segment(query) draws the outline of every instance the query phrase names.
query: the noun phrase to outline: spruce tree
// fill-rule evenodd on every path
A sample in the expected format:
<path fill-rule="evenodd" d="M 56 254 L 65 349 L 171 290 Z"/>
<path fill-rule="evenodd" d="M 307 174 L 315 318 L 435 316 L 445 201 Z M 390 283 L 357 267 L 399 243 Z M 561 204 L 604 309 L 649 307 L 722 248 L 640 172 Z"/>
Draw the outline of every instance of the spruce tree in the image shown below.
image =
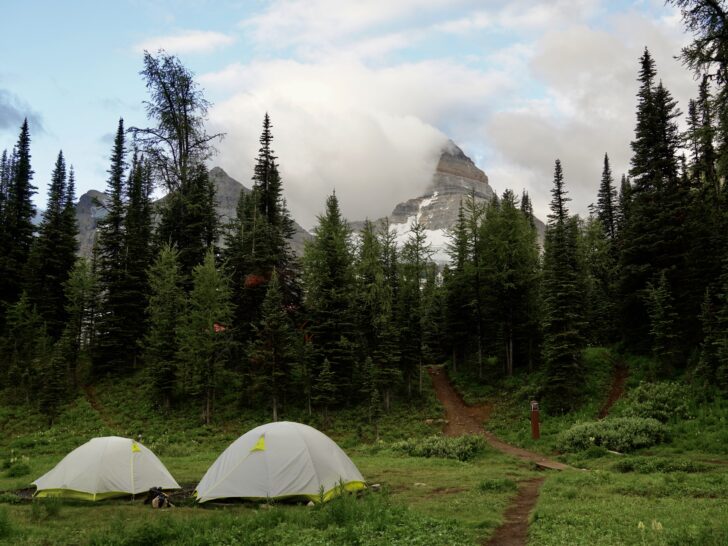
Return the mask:
<path fill-rule="evenodd" d="M 18 300 L 23 286 L 25 268 L 30 252 L 35 230 L 33 223 L 36 210 L 31 198 L 36 192 L 36 188 L 32 183 L 34 173 L 31 166 L 30 136 L 27 118 L 21 126 L 20 134 L 11 158 L 6 165 L 10 165 L 10 176 L 8 182 L 6 198 L 3 208 L 3 234 L 2 243 L 4 247 L 0 249 L 0 319 L 2 319 L 5 308 Z"/>
<path fill-rule="evenodd" d="M 149 324 L 144 341 L 144 359 L 155 398 L 161 401 L 161 405 L 167 409 L 171 406 L 175 391 L 180 359 L 179 354 L 180 345 L 179 334 L 185 310 L 185 297 L 183 287 L 183 278 L 179 264 L 178 253 L 173 247 L 164 245 L 149 270 L 149 285 L 150 293 L 147 313 Z"/>
<path fill-rule="evenodd" d="M 446 324 L 447 338 L 451 345 L 452 354 L 451 359 L 453 371 L 457 371 L 459 362 L 464 362 L 466 355 L 467 345 L 472 324 L 471 291 L 472 287 L 468 277 L 471 253 L 464 208 L 461 201 L 458 211 L 457 221 L 450 235 L 450 241 L 448 245 L 448 253 L 450 257 L 450 267 L 443 273 L 443 281 L 446 303 Z"/>
<path fill-rule="evenodd" d="M 28 260 L 26 272 L 26 286 L 31 302 L 37 309 L 46 324 L 47 334 L 56 341 L 60 336 L 67 318 L 65 307 L 64 285 L 74 264 L 77 247 L 76 236 L 78 230 L 75 221 L 75 213 L 72 218 L 68 212 L 68 184 L 65 160 L 61 151 L 56 160 L 49 188 L 47 206 L 40 225 L 38 237 L 34 240 Z"/>
<path fill-rule="evenodd" d="M 297 346 L 297 336 L 284 305 L 284 300 L 277 274 L 274 269 L 261 310 L 261 319 L 255 327 L 255 338 L 248 352 L 251 365 L 255 368 L 258 373 L 265 392 L 269 398 L 271 404 L 273 421 L 278 421 L 279 411 L 291 380 L 291 372 L 296 363 L 299 352 Z"/>
<path fill-rule="evenodd" d="M 605 152 L 603 171 L 597 199 L 597 216 L 600 221 L 605 234 L 609 240 L 615 240 L 617 231 L 616 204 L 617 194 L 613 179 L 608 156 Z"/>
<path fill-rule="evenodd" d="M 649 330 L 652 341 L 652 352 L 665 373 L 670 373 L 675 364 L 677 332 L 676 328 L 677 316 L 674 309 L 673 299 L 666 275 L 662 271 L 657 284 L 648 283 L 645 295 L 650 321 Z"/>
<path fill-rule="evenodd" d="M 546 372 L 546 382 L 545 391 L 550 411 L 567 411 L 574 408 L 579 401 L 583 375 L 581 360 L 581 351 L 584 346 L 582 334 L 582 292 L 579 278 L 582 268 L 578 261 L 576 219 L 570 218 L 566 204 L 569 200 L 564 185 L 563 173 L 560 161 L 556 159 L 554 181 L 548 226 L 545 240 L 543 281 L 545 313 L 544 333 Z"/>
<path fill-rule="evenodd" d="M 313 340 L 319 371 L 324 361 L 328 361 L 337 399 L 350 389 L 355 372 L 355 358 L 352 343 L 356 336 L 353 305 L 354 271 L 350 228 L 341 214 L 335 193 L 327 198 L 325 214 L 319 216 L 319 224 L 314 230 L 314 239 L 306 244 L 304 258 L 304 278 L 307 289 L 305 302 L 311 325 L 309 330 Z"/>
<path fill-rule="evenodd" d="M 204 262 L 193 269 L 193 288 L 189 294 L 186 311 L 178 329 L 179 343 L 178 357 L 187 368 L 187 372 L 192 379 L 191 392 L 201 403 L 203 420 L 208 426 L 213 418 L 215 397 L 221 382 L 221 372 L 229 357 L 231 338 L 231 327 L 232 309 L 228 281 L 224 274 L 216 267 L 213 253 L 211 249 L 205 257 Z"/>
<path fill-rule="evenodd" d="M 129 327 L 123 309 L 126 303 L 124 291 L 126 259 L 124 225 L 124 219 L 126 211 L 125 196 L 126 145 L 123 119 L 119 119 L 112 151 L 106 192 L 109 198 L 106 208 L 106 215 L 98 224 L 98 271 L 101 293 L 99 308 L 98 334 L 94 358 L 94 370 L 97 375 L 112 373 L 123 373 L 129 369 L 134 349 L 134 340 L 129 333 Z"/>

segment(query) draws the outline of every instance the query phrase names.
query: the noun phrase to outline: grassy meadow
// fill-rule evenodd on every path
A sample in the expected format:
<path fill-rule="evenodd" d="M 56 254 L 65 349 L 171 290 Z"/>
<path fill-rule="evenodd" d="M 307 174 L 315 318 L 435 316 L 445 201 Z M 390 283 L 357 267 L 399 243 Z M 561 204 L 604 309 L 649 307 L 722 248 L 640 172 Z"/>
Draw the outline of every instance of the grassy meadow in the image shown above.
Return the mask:
<path fill-rule="evenodd" d="M 21 499 L 16 493 L 52 467 L 68 452 L 93 436 L 115 434 L 142 439 L 160 458 L 182 486 L 191 490 L 226 445 L 250 428 L 268 420 L 266 411 L 239 408 L 234 401 L 219 401 L 220 415 L 213 426 L 203 426 L 194 407 L 166 416 L 148 402 L 142 378 L 100 385 L 71 402 L 53 426 L 47 428 L 43 416 L 18 406 L 0 407 L 0 544 L 197 544 L 403 544 L 436 545 L 484 543 L 503 520 L 505 509 L 517 493 L 518 481 L 546 475 L 529 529 L 529 545 L 615 545 L 619 544 L 728 545 L 728 441 L 725 424 L 728 408 L 723 400 L 700 401 L 687 392 L 674 415 L 662 424 L 669 433 L 663 443 L 619 455 L 597 445 L 573 452 L 562 451 L 562 434 L 578 422 L 593 422 L 610 384 L 613 355 L 605 350 L 590 349 L 586 354 L 592 374 L 585 388 L 585 404 L 578 413 L 561 417 L 543 414 L 542 441 L 530 440 L 527 408 L 528 388 L 510 389 L 508 384 L 463 394 L 472 401 L 486 400 L 495 404 L 488 427 L 509 442 L 552 455 L 574 466 L 573 471 L 543 472 L 529 464 L 503 455 L 484 445 L 455 440 L 429 440 L 441 427 L 442 410 L 429 386 L 419 403 L 399 403 L 379 425 L 379 437 L 359 409 L 341 410 L 328 422 L 302 411 L 285 414 L 286 419 L 307 422 L 331 435 L 351 457 L 369 483 L 382 483 L 382 492 L 367 492 L 359 498 L 345 497 L 314 508 L 296 504 L 201 506 L 181 495 L 173 499 L 177 507 L 171 510 L 152 510 L 139 499 L 112 500 L 91 504 L 75 501 Z M 640 377 L 634 372 L 627 381 L 625 396 L 614 406 L 609 418 L 635 413 L 630 393 L 639 392 Z M 411 456 L 434 450 L 436 457 Z"/>

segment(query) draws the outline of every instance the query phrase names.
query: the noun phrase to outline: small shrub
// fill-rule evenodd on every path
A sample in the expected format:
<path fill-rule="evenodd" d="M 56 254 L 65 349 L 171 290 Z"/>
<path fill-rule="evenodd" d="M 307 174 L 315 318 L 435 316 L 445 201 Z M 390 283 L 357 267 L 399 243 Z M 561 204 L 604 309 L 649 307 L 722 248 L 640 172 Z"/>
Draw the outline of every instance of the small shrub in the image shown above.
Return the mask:
<path fill-rule="evenodd" d="M 651 446 L 666 440 L 668 435 L 666 427 L 656 419 L 632 417 L 606 419 L 602 421 L 577 424 L 559 435 L 558 444 L 563 451 L 584 451 L 593 446 L 601 446 L 607 449 L 622 452 L 627 452 Z"/>
<path fill-rule="evenodd" d="M 477 490 L 484 493 L 491 492 L 509 492 L 517 490 L 517 483 L 513 480 L 506 478 L 495 478 L 491 479 L 487 479 L 480 482 L 477 486 Z"/>
<path fill-rule="evenodd" d="M 55 497 L 50 497 L 42 499 L 34 499 L 31 505 L 31 509 L 30 520 L 36 522 L 51 519 L 57 517 L 60 513 L 63 501 L 59 498 Z"/>
<path fill-rule="evenodd" d="M 6 509 L 0 507 L 0 538 L 7 538 L 13 533 L 14 529 Z"/>
<path fill-rule="evenodd" d="M 5 473 L 6 477 L 10 477 L 12 478 L 25 476 L 31 474 L 31 468 L 28 464 L 21 462 L 15 462 L 9 466 Z"/>
<path fill-rule="evenodd" d="M 405 453 L 410 456 L 421 457 L 434 457 L 454 459 L 465 461 L 472 459 L 483 451 L 486 447 L 486 443 L 483 437 L 474 435 L 467 435 L 454 438 L 438 435 L 419 439 L 411 439 L 399 442 L 392 445 L 392 450 Z"/>
<path fill-rule="evenodd" d="M 21 497 L 13 493 L 5 492 L 0 494 L 0 504 L 21 504 L 23 501 Z"/>
<path fill-rule="evenodd" d="M 706 472 L 709 468 L 706 464 L 684 459 L 672 459 L 653 457 L 628 457 L 612 465 L 612 469 L 618 472 L 625 473 L 633 472 L 642 474 L 679 472 L 692 473 Z"/>
<path fill-rule="evenodd" d="M 673 418 L 684 418 L 688 416 L 688 393 L 686 387 L 675 382 L 643 383 L 629 393 L 622 414 L 627 417 L 633 417 L 652 418 L 664 423 Z"/>

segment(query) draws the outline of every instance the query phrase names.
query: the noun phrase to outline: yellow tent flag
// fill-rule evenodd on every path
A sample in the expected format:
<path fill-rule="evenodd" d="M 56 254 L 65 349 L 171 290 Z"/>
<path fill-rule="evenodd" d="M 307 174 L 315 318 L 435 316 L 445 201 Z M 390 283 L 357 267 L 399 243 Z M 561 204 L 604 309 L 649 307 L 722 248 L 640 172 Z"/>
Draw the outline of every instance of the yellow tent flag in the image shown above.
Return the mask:
<path fill-rule="evenodd" d="M 132 448 L 131 448 L 133 453 L 135 452 L 139 452 L 141 451 L 137 443 L 136 442 L 132 442 Z"/>
<path fill-rule="evenodd" d="M 252 452 L 257 451 L 264 451 L 265 449 L 265 436 L 263 435 L 262 434 L 256 443 L 250 451 Z"/>

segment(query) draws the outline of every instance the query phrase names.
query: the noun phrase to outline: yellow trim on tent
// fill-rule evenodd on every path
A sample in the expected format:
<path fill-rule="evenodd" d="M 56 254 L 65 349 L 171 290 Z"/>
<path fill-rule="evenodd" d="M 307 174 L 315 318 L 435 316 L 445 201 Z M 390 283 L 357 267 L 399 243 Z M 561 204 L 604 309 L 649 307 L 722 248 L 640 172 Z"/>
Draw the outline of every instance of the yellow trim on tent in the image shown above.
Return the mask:
<path fill-rule="evenodd" d="M 312 494 L 301 493 L 299 494 L 292 494 L 274 497 L 238 497 L 246 500 L 259 501 L 304 498 L 317 503 L 321 502 L 321 493 Z M 366 489 L 366 483 L 361 481 L 353 481 L 343 484 L 343 491 L 350 492 L 354 492 Z M 327 502 L 331 500 L 342 493 L 342 485 L 338 484 L 323 494 L 323 502 Z M 196 489 L 193 493 L 193 497 L 198 498 L 197 503 L 202 503 L 217 500 L 221 498 L 238 498 L 236 497 L 223 497 L 199 501 Z"/>
<path fill-rule="evenodd" d="M 118 491 L 99 493 L 92 493 L 79 491 L 68 489 L 46 489 L 35 492 L 34 496 L 39 498 L 56 497 L 92 501 L 106 500 L 107 499 L 117 497 L 130 496 L 133 494 L 129 492 Z"/>
<path fill-rule="evenodd" d="M 260 437 L 256 443 L 250 451 L 250 452 L 259 451 L 265 451 L 266 448 L 265 443 L 265 436 L 264 434 L 260 436 Z"/>
<path fill-rule="evenodd" d="M 137 452 L 141 452 L 141 450 L 136 442 L 132 442 L 132 446 L 131 449 L 132 453 Z"/>

